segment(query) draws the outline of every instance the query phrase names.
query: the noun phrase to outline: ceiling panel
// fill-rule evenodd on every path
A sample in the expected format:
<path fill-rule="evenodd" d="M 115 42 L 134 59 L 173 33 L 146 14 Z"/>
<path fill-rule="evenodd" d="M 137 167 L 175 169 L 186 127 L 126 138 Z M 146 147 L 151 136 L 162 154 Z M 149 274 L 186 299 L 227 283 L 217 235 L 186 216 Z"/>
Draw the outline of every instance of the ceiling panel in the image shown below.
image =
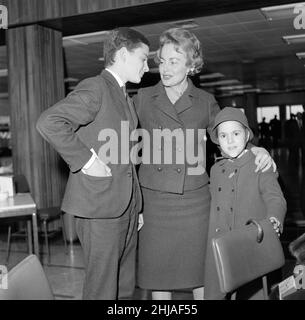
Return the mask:
<path fill-rule="evenodd" d="M 238 79 L 243 84 L 249 84 L 262 90 L 294 90 L 305 89 L 305 61 L 299 60 L 294 53 L 305 50 L 305 44 L 288 45 L 282 40 L 282 36 L 296 34 L 305 33 L 305 30 L 294 30 L 292 19 L 283 19 L 268 21 L 259 9 L 204 17 L 196 17 L 192 19 L 198 26 L 192 30 L 202 42 L 205 64 L 202 73 L 208 73 L 219 72 L 225 75 L 224 79 Z M 87 45 L 78 45 L 68 46 L 64 48 L 65 55 L 66 77 L 74 77 L 80 79 L 98 74 L 103 67 L 103 62 L 98 60 L 103 55 L 102 42 L 98 41 Z M 165 30 L 184 21 L 179 20 L 138 26 L 134 28 L 147 36 L 151 44 L 151 51 L 155 51 L 158 47 L 159 35 Z M 0 69 L 6 68 L 7 63 L 5 46 L 1 46 L 0 51 Z M 157 81 L 159 76 L 154 73 L 143 77 L 144 85 L 149 84 L 150 80 Z M 0 77 L 0 93 L 7 91 L 7 77 Z M 149 61 L 149 65 L 154 68 L 154 61 Z M 217 93 L 217 87 L 210 89 Z"/>

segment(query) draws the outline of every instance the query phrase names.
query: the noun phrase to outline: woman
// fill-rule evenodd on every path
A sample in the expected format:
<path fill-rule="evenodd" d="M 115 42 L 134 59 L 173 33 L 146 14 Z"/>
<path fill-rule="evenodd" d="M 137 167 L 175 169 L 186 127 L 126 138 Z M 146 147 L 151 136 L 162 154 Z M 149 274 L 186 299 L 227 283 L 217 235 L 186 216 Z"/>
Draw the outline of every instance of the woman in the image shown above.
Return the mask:
<path fill-rule="evenodd" d="M 180 28 L 175 28 L 165 31 L 160 37 L 160 48 L 157 53 L 161 81 L 157 85 L 139 90 L 135 103 L 141 128 L 149 132 L 151 138 L 163 131 L 165 136 L 163 143 L 159 140 L 150 141 L 149 148 L 144 141 L 143 156 L 147 155 L 145 147 L 150 151 L 150 162 L 142 160 L 139 170 L 139 177 L 143 194 L 143 209 L 144 225 L 139 234 L 138 283 L 141 288 L 152 290 L 152 299 L 171 299 L 171 291 L 176 289 L 193 288 L 194 299 L 203 299 L 204 271 L 204 266 L 210 206 L 210 197 L 207 173 L 201 169 L 204 162 L 204 138 L 200 130 L 211 128 L 215 117 L 220 109 L 216 101 L 212 95 L 195 87 L 188 76 L 199 72 L 203 64 L 201 45 L 195 35 L 188 31 Z M 271 160 L 268 154 L 263 150 L 257 160 L 264 167 L 267 161 L 271 166 Z M 197 162 L 189 161 L 190 149 L 194 155 L 198 155 Z M 168 132 L 175 132 L 176 136 L 170 144 L 168 138 Z M 193 139 L 187 140 L 190 129 L 193 134 Z M 161 155 L 161 161 L 155 160 Z"/>

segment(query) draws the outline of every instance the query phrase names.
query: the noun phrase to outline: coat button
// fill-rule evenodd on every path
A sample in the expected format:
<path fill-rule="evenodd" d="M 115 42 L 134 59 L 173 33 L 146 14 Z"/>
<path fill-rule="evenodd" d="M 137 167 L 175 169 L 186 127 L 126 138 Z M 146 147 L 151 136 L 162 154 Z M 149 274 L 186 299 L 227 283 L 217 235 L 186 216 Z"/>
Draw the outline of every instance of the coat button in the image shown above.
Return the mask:
<path fill-rule="evenodd" d="M 233 192 L 236 190 L 232 189 L 232 193 Z"/>
<path fill-rule="evenodd" d="M 220 211 L 220 207 L 218 205 L 217 207 L 217 211 Z"/>
<path fill-rule="evenodd" d="M 221 230 L 218 228 L 216 228 L 216 232 L 219 232 Z"/>
<path fill-rule="evenodd" d="M 239 172 L 237 171 L 239 170 L 235 169 L 235 173 Z"/>
<path fill-rule="evenodd" d="M 179 174 L 181 172 L 181 168 L 177 168 L 176 170 Z"/>
<path fill-rule="evenodd" d="M 181 149 L 183 148 L 179 147 L 176 149 L 180 152 L 183 150 Z"/>
<path fill-rule="evenodd" d="M 233 212 L 233 208 L 231 206 L 230 211 Z"/>
<path fill-rule="evenodd" d="M 221 191 L 221 187 L 219 187 L 218 189 L 219 193 Z"/>
<path fill-rule="evenodd" d="M 162 171 L 162 167 L 158 167 L 157 169 L 160 173 Z"/>

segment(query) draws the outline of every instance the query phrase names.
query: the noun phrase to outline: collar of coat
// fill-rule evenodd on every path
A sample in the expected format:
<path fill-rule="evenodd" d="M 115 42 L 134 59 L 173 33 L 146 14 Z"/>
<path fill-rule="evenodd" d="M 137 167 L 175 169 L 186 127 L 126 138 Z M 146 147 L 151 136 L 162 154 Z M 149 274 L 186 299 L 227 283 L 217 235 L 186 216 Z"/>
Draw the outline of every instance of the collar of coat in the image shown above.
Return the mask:
<path fill-rule="evenodd" d="M 193 100 L 194 98 L 198 98 L 199 96 L 198 88 L 195 87 L 190 79 L 188 79 L 188 87 L 176 103 L 173 105 L 169 99 L 167 95 L 164 87 L 161 81 L 154 86 L 152 92 L 151 96 L 154 100 L 154 105 L 163 112 L 170 117 L 180 123 L 179 115 L 192 107 L 194 103 Z"/>
<path fill-rule="evenodd" d="M 123 92 L 121 89 L 121 88 L 118 82 L 115 78 L 110 72 L 106 70 L 102 70 L 101 74 L 99 75 L 102 77 L 107 80 L 107 81 L 111 83 L 112 87 L 113 86 L 120 91 L 121 91 L 122 91 L 122 94 L 123 99 L 125 99 L 124 94 L 123 96 Z"/>
<path fill-rule="evenodd" d="M 225 166 L 229 168 L 238 168 L 242 167 L 248 163 L 249 161 L 253 161 L 255 157 L 252 151 L 248 149 L 249 150 L 245 153 L 239 158 L 232 159 L 228 158 L 223 158 L 223 159 L 219 161 L 219 166 L 221 167 Z"/>

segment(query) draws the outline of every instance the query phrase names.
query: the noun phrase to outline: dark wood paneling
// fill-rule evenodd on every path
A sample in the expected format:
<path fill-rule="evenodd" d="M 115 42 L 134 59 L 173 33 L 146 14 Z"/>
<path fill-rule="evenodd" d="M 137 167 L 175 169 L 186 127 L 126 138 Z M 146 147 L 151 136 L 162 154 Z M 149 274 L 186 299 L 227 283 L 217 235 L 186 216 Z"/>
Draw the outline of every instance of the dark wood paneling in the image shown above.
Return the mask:
<path fill-rule="evenodd" d="M 61 174 L 59 156 L 40 136 L 36 130 L 36 122 L 42 111 L 64 97 L 62 45 L 62 33 L 37 25 L 8 29 L 9 87 L 9 91 L 11 111 L 12 140 L 13 152 L 13 165 L 15 174 L 24 174 L 28 180 L 34 197 L 38 207 L 60 205 L 66 178 Z"/>
<path fill-rule="evenodd" d="M 63 35 L 70 35 L 98 31 L 104 29 L 109 29 L 117 26 L 146 24 L 164 21 L 169 21 L 179 19 L 185 19 L 193 17 L 206 16 L 231 12 L 254 9 L 266 6 L 294 3 L 295 0 L 204 0 L 98 0 L 8 0 L 9 20 L 9 26 L 16 26 L 24 24 L 41 23 L 53 28 L 63 31 Z"/>
<path fill-rule="evenodd" d="M 144 5 L 150 3 L 154 3 L 166 1 L 167 0 L 7 0 L 6 3 L 9 13 L 9 25 L 31 24 L 40 21 L 77 15 L 91 13 L 108 10 L 139 5 Z"/>

